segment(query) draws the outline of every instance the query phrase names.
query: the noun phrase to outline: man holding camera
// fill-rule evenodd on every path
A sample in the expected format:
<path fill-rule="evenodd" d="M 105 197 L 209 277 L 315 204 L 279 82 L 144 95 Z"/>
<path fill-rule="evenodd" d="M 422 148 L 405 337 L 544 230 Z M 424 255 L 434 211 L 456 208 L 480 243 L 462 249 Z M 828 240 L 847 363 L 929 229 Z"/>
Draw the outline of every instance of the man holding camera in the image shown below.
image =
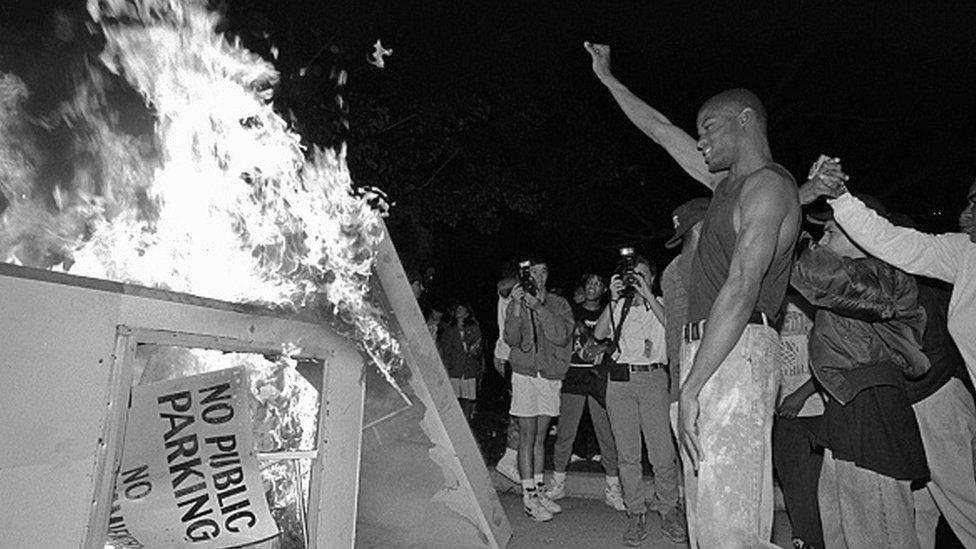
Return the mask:
<path fill-rule="evenodd" d="M 698 142 L 634 94 L 610 73 L 610 46 L 587 43 L 583 46 L 590 53 L 594 72 L 630 120 L 671 155 L 687 173 L 714 191 L 692 266 L 689 284 L 688 324 L 684 334 L 679 411 L 681 441 L 697 473 L 697 489 L 686 495 L 691 543 L 710 548 L 775 547 L 769 542 L 772 526 L 773 500 L 770 438 L 779 376 L 779 337 L 777 332 L 800 222 L 800 205 L 795 181 L 784 168 L 773 162 L 766 132 L 766 112 L 761 102 L 752 92 L 742 89 L 727 90 L 707 100 L 697 115 Z"/>
<path fill-rule="evenodd" d="M 523 491 L 523 507 L 526 514 L 535 521 L 548 521 L 562 509 L 544 493 L 544 444 L 551 418 L 559 415 L 561 381 L 569 369 L 574 321 L 570 305 L 563 297 L 547 292 L 548 267 L 546 263 L 537 259 L 530 259 L 519 264 L 519 282 L 512 290 L 504 327 L 504 340 L 511 348 L 509 360 L 512 370 L 512 393 L 510 414 L 518 419 L 520 435 L 518 453 L 518 465 Z"/>
<path fill-rule="evenodd" d="M 611 338 L 616 344 L 607 351 L 613 359 L 606 391 L 606 403 L 618 455 L 618 466 L 629 523 L 622 539 L 627 546 L 638 546 L 647 537 L 646 514 L 647 508 L 642 479 L 643 475 L 641 444 L 642 436 L 654 473 L 654 484 L 662 520 L 661 533 L 673 542 L 680 543 L 687 541 L 685 521 L 678 508 L 678 468 L 675 459 L 676 452 L 669 428 L 669 380 L 665 331 L 665 312 L 662 303 L 650 292 L 657 271 L 647 260 L 634 254 L 630 247 L 620 251 L 624 259 L 610 283 L 611 301 L 598 320 L 594 335 L 598 339 Z"/>

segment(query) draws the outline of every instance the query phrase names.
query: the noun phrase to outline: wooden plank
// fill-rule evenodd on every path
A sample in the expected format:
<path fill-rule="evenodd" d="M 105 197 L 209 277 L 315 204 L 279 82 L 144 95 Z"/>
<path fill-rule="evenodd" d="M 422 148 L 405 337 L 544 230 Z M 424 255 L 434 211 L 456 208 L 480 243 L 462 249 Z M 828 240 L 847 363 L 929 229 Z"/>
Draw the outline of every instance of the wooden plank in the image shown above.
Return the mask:
<path fill-rule="evenodd" d="M 324 366 L 318 425 L 317 457 L 312 464 L 308 517 L 309 547 L 321 549 L 352 549 L 355 544 L 361 462 L 363 413 L 365 398 L 365 385 L 361 376 L 363 361 L 358 354 L 343 349 L 327 362 Z"/>
<path fill-rule="evenodd" d="M 87 549 L 104 549 L 113 498 L 113 488 L 121 466 L 125 424 L 128 407 L 128 399 L 132 383 L 132 369 L 130 360 L 135 354 L 135 343 L 123 333 L 118 332 L 109 379 L 108 401 L 103 419 L 102 432 L 96 452 L 93 480 L 93 498 L 83 546 Z"/>
<path fill-rule="evenodd" d="M 315 311 L 308 309 L 297 309 L 267 304 L 243 303 L 234 303 L 168 290 L 87 277 L 64 273 L 14 265 L 0 262 L 0 276 L 6 276 L 59 284 L 120 294 L 159 300 L 257 316 L 265 316 L 318 324 L 322 324 L 323 320 Z"/>
<path fill-rule="evenodd" d="M 436 408 L 436 414 L 427 413 L 429 434 L 435 444 L 446 446 L 450 466 L 460 470 L 459 480 L 468 484 L 465 491 L 473 498 L 480 513 L 475 517 L 465 517 L 477 526 L 491 547 L 505 547 L 511 536 L 511 527 L 495 492 L 478 446 L 457 402 L 441 360 L 412 291 L 397 253 L 387 232 L 380 245 L 375 270 L 383 294 L 400 326 L 404 338 L 403 353 L 406 365 L 411 369 L 410 385 L 426 406 Z M 455 510 L 463 515 L 467 506 L 462 503 Z"/>

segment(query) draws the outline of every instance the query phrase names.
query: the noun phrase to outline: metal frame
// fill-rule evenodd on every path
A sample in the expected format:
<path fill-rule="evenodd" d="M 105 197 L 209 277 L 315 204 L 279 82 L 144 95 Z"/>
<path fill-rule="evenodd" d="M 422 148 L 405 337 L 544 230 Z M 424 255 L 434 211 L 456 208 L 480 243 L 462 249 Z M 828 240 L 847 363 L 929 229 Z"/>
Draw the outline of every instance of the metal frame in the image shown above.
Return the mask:
<path fill-rule="evenodd" d="M 307 510 L 301 509 L 307 518 L 307 545 L 311 548 L 350 548 L 354 547 L 360 464 L 365 387 L 359 370 L 341 365 L 330 367 L 337 359 L 332 348 L 303 347 L 301 356 L 323 361 L 322 384 L 319 401 L 316 450 L 311 452 L 273 454 L 262 454 L 262 458 L 291 460 L 313 458 Z M 112 488 L 121 466 L 122 450 L 133 371 L 132 361 L 138 344 L 152 344 L 239 352 L 272 354 L 280 352 L 281 342 L 246 341 L 230 337 L 152 329 L 135 328 L 119 325 L 117 331 L 106 416 L 97 457 L 95 489 L 84 547 L 88 549 L 103 549 L 112 502 Z M 271 543 L 265 542 L 253 547 L 272 547 Z"/>

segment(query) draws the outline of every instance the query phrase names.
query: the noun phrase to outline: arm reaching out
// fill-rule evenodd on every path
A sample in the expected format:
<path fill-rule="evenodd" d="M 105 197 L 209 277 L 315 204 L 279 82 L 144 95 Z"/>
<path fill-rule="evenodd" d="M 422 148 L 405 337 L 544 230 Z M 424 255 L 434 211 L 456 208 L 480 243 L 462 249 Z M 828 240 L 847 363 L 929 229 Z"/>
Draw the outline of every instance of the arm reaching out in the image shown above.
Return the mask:
<path fill-rule="evenodd" d="M 665 149 L 690 176 L 712 189 L 724 177 L 726 172 L 710 173 L 703 156 L 699 153 L 696 140 L 687 133 L 673 124 L 661 113 L 640 99 L 612 75 L 610 68 L 610 46 L 584 42 L 584 48 L 591 54 L 593 70 L 602 83 L 608 88 L 624 113 L 640 130 Z"/>

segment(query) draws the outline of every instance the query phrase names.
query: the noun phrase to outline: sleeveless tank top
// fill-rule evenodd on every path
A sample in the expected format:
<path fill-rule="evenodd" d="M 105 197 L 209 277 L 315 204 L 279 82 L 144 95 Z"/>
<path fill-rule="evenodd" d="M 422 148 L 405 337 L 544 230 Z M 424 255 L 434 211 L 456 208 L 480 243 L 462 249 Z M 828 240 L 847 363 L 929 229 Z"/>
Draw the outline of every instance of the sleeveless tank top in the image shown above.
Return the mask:
<path fill-rule="evenodd" d="M 733 181 L 726 179 L 716 186 L 705 217 L 697 250 L 693 258 L 689 281 L 688 322 L 696 322 L 707 318 L 714 302 L 728 275 L 737 237 L 733 222 L 734 211 L 745 181 L 750 174 Z M 753 311 L 765 313 L 770 319 L 777 319 L 783 304 L 792 265 L 794 243 L 786 252 L 773 257 L 771 265 L 762 277 L 759 297 Z M 795 185 L 795 181 L 786 169 L 777 164 L 770 164 L 762 169 L 772 169 Z"/>

